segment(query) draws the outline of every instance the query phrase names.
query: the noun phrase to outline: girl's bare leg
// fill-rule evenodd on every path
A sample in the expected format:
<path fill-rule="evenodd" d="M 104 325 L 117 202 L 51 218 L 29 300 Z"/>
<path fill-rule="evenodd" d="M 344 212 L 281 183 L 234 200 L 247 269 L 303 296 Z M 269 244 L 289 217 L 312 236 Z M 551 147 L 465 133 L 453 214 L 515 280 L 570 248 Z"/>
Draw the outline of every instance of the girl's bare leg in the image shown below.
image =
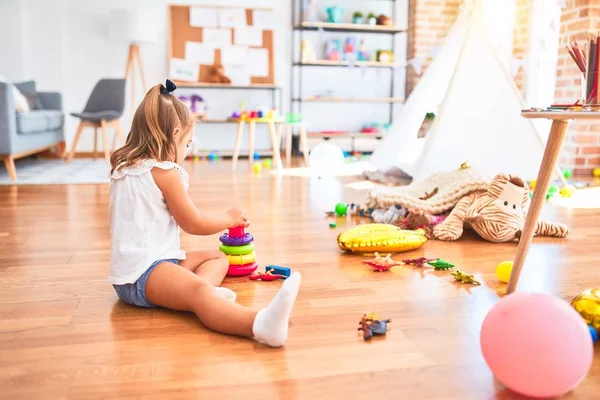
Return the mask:
<path fill-rule="evenodd" d="M 146 286 L 146 296 L 150 302 L 158 306 L 178 310 L 194 312 L 206 327 L 215 331 L 240 336 L 254 338 L 260 342 L 273 347 L 282 346 L 287 338 L 289 317 L 298 292 L 301 279 L 299 274 L 294 274 L 284 282 L 282 288 L 268 306 L 256 312 L 226 300 L 219 296 L 212 285 L 187 269 L 171 263 L 166 262 L 158 265 L 149 275 Z"/>
<path fill-rule="evenodd" d="M 193 251 L 186 253 L 186 259 L 179 262 L 179 265 L 191 271 L 205 280 L 214 286 L 220 286 L 228 271 L 229 263 L 227 256 L 223 253 L 219 251 Z"/>

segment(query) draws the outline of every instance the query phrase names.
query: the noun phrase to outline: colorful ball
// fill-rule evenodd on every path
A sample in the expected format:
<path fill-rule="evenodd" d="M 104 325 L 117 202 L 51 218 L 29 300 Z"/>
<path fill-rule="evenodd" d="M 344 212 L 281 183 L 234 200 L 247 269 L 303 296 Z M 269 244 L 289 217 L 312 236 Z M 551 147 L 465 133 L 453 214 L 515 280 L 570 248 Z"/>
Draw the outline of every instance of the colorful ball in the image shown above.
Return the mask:
<path fill-rule="evenodd" d="M 261 164 L 257 162 L 256 161 L 253 165 L 253 169 L 254 173 L 260 173 L 262 168 Z"/>
<path fill-rule="evenodd" d="M 589 325 L 588 326 L 588 327 L 593 343 L 596 343 L 598 340 L 598 332 L 593 326 Z"/>
<path fill-rule="evenodd" d="M 583 318 L 587 324 L 591 325 L 598 330 L 600 330 L 600 288 L 595 288 L 593 289 L 589 289 L 579 293 L 572 299 L 570 304 Z"/>
<path fill-rule="evenodd" d="M 333 223 L 329 223 L 329 227 L 331 228 L 335 228 L 337 226 L 336 223 L 332 222 Z"/>
<path fill-rule="evenodd" d="M 272 164 L 272 160 L 270 159 L 265 159 L 262 164 L 264 168 L 271 168 Z"/>
<path fill-rule="evenodd" d="M 547 199 L 554 197 L 558 192 L 559 194 L 559 187 L 555 184 L 553 184 L 549 186 L 546 198 Z"/>
<path fill-rule="evenodd" d="M 208 155 L 208 159 L 211 160 L 211 161 L 216 159 L 216 155 L 215 153 L 211 153 Z"/>
<path fill-rule="evenodd" d="M 259 160 L 260 158 L 260 154 L 257 152 L 256 151 L 253 155 L 253 159 L 255 160 Z"/>
<path fill-rule="evenodd" d="M 564 169 L 563 172 L 563 177 L 566 179 L 570 179 L 572 177 L 573 173 L 571 169 Z"/>
<path fill-rule="evenodd" d="M 560 190 L 560 193 L 562 197 L 572 197 L 576 191 L 576 189 L 575 187 L 571 185 L 567 185 Z"/>
<path fill-rule="evenodd" d="M 337 203 L 335 207 L 335 211 L 336 215 L 340 216 L 344 216 L 347 214 L 348 206 L 346 203 Z"/>
<path fill-rule="evenodd" d="M 597 178 L 600 177 L 600 168 L 594 168 L 593 172 L 593 176 Z"/>
<path fill-rule="evenodd" d="M 534 190 L 536 185 L 536 179 L 532 179 L 530 182 L 529 186 L 531 190 Z"/>
<path fill-rule="evenodd" d="M 550 398 L 558 397 L 572 390 L 584 379 L 591 367 L 593 356 L 593 345 L 588 328 L 579 315 L 564 300 L 540 293 L 521 293 L 517 292 L 506 296 L 493 306 L 485 318 L 481 330 L 480 339 L 483 356 L 496 379 L 509 389 L 524 396 Z"/>
<path fill-rule="evenodd" d="M 513 262 L 509 261 L 503 261 L 497 266 L 496 270 L 496 274 L 499 280 L 505 283 L 509 282 L 513 266 Z"/>

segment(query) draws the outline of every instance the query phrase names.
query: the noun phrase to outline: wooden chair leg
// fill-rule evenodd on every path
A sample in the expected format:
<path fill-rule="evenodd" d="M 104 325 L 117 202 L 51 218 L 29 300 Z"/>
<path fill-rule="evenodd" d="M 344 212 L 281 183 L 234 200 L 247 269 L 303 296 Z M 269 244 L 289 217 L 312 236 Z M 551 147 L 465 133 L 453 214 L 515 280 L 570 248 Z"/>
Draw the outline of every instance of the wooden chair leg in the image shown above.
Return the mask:
<path fill-rule="evenodd" d="M 97 157 L 97 150 L 98 132 L 98 128 L 96 127 L 94 127 L 94 142 L 93 157 L 94 161 Z"/>
<path fill-rule="evenodd" d="M 13 182 L 17 180 L 16 174 L 16 170 L 14 162 L 14 158 L 12 156 L 8 155 L 3 157 L 5 166 L 8 172 L 8 174 L 10 178 Z"/>
<path fill-rule="evenodd" d="M 241 120 L 237 123 L 236 137 L 235 140 L 234 150 L 232 160 L 232 171 L 235 171 L 237 165 L 238 159 L 240 153 L 241 145 L 242 138 L 244 129 L 245 121 Z"/>
<path fill-rule="evenodd" d="M 285 140 L 286 142 L 285 146 L 286 162 L 289 166 L 291 163 L 292 142 L 292 137 L 293 129 L 291 125 L 286 125 L 286 136 Z"/>
<path fill-rule="evenodd" d="M 249 124 L 248 148 L 248 152 L 249 152 L 248 156 L 249 164 L 249 168 L 252 172 L 253 165 L 255 146 L 255 132 L 256 122 L 254 121 L 250 121 Z"/>
<path fill-rule="evenodd" d="M 299 134 L 300 144 L 302 148 L 303 157 L 306 165 L 308 166 L 309 162 L 309 154 L 308 141 L 306 127 L 302 125 L 303 126 L 300 126 Z"/>
<path fill-rule="evenodd" d="M 102 132 L 103 143 L 103 147 L 106 161 L 110 164 L 110 149 L 108 145 L 107 130 L 106 121 L 101 119 L 100 124 Z"/>
<path fill-rule="evenodd" d="M 115 134 L 113 140 L 112 151 L 113 153 L 116 149 L 116 145 L 117 137 L 122 147 L 125 144 L 126 140 L 123 134 L 122 128 L 121 128 L 119 120 L 115 120 L 113 123 L 113 127 L 115 131 Z"/>
<path fill-rule="evenodd" d="M 67 157 L 66 162 L 70 163 L 72 160 L 75 154 L 76 149 L 81 136 L 83 130 L 86 124 L 84 121 L 81 121 L 77 129 L 75 136 L 70 153 Z"/>
<path fill-rule="evenodd" d="M 272 144 L 273 158 L 275 165 L 277 169 L 283 169 L 281 158 L 280 150 L 280 146 L 277 142 L 277 135 L 275 126 L 273 122 L 270 122 L 267 124 Z"/>

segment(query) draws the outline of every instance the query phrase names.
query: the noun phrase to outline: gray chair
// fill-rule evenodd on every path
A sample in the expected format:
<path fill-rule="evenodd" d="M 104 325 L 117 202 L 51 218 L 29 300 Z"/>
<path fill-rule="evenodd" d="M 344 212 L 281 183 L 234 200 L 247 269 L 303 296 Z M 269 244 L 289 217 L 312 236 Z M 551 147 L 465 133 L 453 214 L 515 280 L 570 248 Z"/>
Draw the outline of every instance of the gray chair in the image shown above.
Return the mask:
<path fill-rule="evenodd" d="M 55 147 L 62 156 L 65 149 L 64 124 L 64 114 L 62 110 L 62 97 L 60 93 L 50 92 L 37 92 L 34 80 L 13 85 L 25 96 L 29 99 L 31 110 L 27 112 L 15 112 L 15 102 L 13 96 L 13 89 L 11 84 L 0 82 L 0 160 L 3 160 L 11 180 L 16 181 L 16 171 L 14 160 L 34 154 L 43 152 Z"/>
<path fill-rule="evenodd" d="M 76 148 L 80 139 L 82 132 L 85 127 L 90 127 L 94 128 L 94 151 L 93 155 L 96 159 L 97 150 L 98 128 L 102 129 L 101 130 L 103 141 L 103 148 L 106 161 L 109 162 L 110 158 L 110 154 L 115 148 L 117 136 L 123 144 L 125 140 L 119 121 L 123 113 L 125 100 L 125 89 L 126 83 L 125 79 L 101 79 L 94 88 L 83 111 L 79 113 L 71 113 L 72 116 L 81 119 L 73 142 L 71 150 L 68 155 L 66 161 L 71 162 L 75 154 Z M 115 132 L 113 140 L 112 149 L 108 147 L 107 128 L 113 128 Z"/>

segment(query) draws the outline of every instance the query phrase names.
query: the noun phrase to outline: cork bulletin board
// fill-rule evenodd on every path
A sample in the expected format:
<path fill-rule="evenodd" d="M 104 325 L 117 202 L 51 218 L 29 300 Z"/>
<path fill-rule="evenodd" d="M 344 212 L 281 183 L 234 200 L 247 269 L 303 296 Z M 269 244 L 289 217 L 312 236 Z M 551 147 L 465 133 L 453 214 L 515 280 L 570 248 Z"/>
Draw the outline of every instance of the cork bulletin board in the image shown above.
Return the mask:
<path fill-rule="evenodd" d="M 259 84 L 275 84 L 274 68 L 273 29 L 267 17 L 271 10 L 267 9 L 236 7 L 172 5 L 169 8 L 169 77 L 176 82 L 183 82 L 188 85 L 207 83 L 214 65 L 223 65 L 225 74 L 232 79 L 231 85 L 240 84 L 236 77 L 229 76 L 228 71 L 241 71 L 242 80 L 248 85 Z M 226 14 L 231 13 L 238 15 L 237 26 L 219 25 L 219 13 Z M 219 43 L 209 43 L 208 32 L 217 32 L 222 34 Z M 252 57 L 235 57 L 230 54 L 259 54 L 259 62 L 255 62 Z M 200 57 L 190 57 L 191 49 L 199 49 Z M 180 70 L 191 71 L 186 77 Z M 182 70 L 176 68 L 180 64 Z M 245 13 L 245 23 L 242 21 Z M 251 35 L 254 39 L 250 40 Z"/>

